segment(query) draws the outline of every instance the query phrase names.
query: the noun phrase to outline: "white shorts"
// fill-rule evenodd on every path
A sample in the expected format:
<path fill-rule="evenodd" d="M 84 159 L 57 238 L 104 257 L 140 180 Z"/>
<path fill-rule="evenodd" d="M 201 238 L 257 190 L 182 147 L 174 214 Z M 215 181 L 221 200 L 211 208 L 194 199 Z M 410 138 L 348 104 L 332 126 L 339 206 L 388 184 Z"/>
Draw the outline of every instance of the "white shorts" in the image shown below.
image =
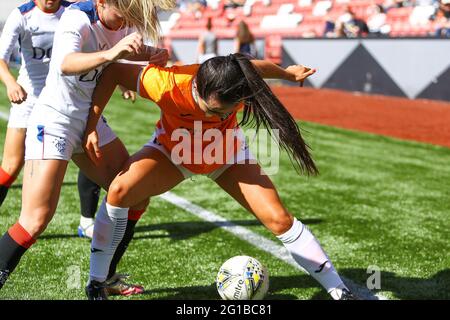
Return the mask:
<path fill-rule="evenodd" d="M 47 125 L 36 123 L 30 123 L 27 129 L 25 144 L 25 160 L 36 160 L 49 159 L 70 160 L 73 154 L 83 153 L 84 151 L 81 145 L 82 139 L 79 133 L 78 135 L 76 130 L 70 127 L 52 126 L 52 123 Z M 105 118 L 102 116 L 98 122 L 97 127 L 97 131 L 99 139 L 99 146 L 101 147 L 111 142 L 117 138 L 115 134 L 108 125 Z"/>
<path fill-rule="evenodd" d="M 8 128 L 27 128 L 29 118 L 32 111 L 38 98 L 32 95 L 28 95 L 26 100 L 20 104 L 16 104 L 12 103 L 12 105 L 10 109 L 10 113 L 8 123 Z"/>
<path fill-rule="evenodd" d="M 235 164 L 242 163 L 257 163 L 256 159 L 251 152 L 247 144 L 244 142 L 238 152 L 233 162 L 225 164 L 221 167 L 207 174 L 202 174 L 213 180 L 215 180 L 230 167 Z M 156 149 L 162 152 L 177 168 L 183 175 L 185 179 L 191 178 L 193 176 L 198 174 L 189 170 L 183 166 L 179 164 L 174 163 L 171 156 L 170 152 L 158 141 L 158 129 L 153 135 L 151 139 L 143 147 L 151 147 Z"/>

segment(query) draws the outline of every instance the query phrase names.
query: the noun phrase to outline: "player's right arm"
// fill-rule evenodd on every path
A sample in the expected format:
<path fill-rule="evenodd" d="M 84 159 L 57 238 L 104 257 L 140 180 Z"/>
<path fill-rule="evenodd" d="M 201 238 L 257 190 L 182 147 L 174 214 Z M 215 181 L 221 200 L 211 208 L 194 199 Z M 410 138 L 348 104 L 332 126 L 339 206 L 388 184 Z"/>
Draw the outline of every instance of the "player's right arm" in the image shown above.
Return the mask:
<path fill-rule="evenodd" d="M 61 67 L 61 72 L 67 75 L 81 74 L 89 71 L 105 63 L 117 61 L 119 59 L 127 58 L 129 56 L 137 55 L 141 53 L 144 47 L 143 44 L 142 36 L 137 33 L 133 33 L 125 37 L 109 50 L 100 51 L 91 53 L 75 52 L 67 54 L 62 62 Z"/>
<path fill-rule="evenodd" d="M 19 85 L 9 69 L 8 64 L 15 45 L 20 36 L 23 31 L 23 26 L 22 15 L 18 9 L 14 9 L 12 13 L 9 16 L 5 24 L 0 41 L 0 78 L 7 88 L 7 93 L 9 100 L 13 103 L 19 104 L 26 100 L 27 96 L 27 92 Z"/>
<path fill-rule="evenodd" d="M 78 10 L 69 10 L 64 12 L 58 24 L 58 29 L 55 35 L 52 58 L 58 65 L 60 72 L 65 75 L 74 75 L 86 73 L 106 63 L 112 62 L 129 56 L 141 53 L 143 46 L 142 36 L 137 33 L 133 33 L 125 37 L 110 49 L 93 52 L 83 52 L 83 44 L 92 36 L 90 28 L 91 23 L 88 17 L 82 12 Z"/>

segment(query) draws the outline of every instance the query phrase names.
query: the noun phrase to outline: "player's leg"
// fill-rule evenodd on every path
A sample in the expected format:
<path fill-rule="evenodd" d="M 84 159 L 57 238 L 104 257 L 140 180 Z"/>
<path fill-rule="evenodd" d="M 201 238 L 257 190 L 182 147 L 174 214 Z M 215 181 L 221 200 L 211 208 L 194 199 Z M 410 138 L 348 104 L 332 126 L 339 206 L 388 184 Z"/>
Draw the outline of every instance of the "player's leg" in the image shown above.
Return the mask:
<path fill-rule="evenodd" d="M 145 211 L 149 200 L 145 200 L 129 209 L 127 213 L 119 216 L 109 216 L 106 210 L 106 199 L 103 199 L 98 209 L 96 216 L 94 229 L 109 228 L 112 235 L 109 240 L 104 243 L 99 247 L 104 247 L 105 252 L 97 251 L 96 254 L 99 260 L 104 261 L 109 264 L 110 256 L 110 252 L 114 253 L 111 265 L 111 273 L 108 280 L 115 275 L 116 268 L 127 248 L 133 236 L 135 226 L 139 219 Z M 108 190 L 110 183 L 123 167 L 125 163 L 130 157 L 124 145 L 120 139 L 116 138 L 110 142 L 101 146 L 102 158 L 100 165 L 96 166 L 92 163 L 84 153 L 80 153 L 74 154 L 72 158 L 87 178 L 98 183 L 106 190 Z M 117 291 L 112 285 L 110 289 L 115 293 L 120 294 L 133 294 L 138 293 L 142 290 L 140 286 L 127 284 L 122 281 L 118 282 L 114 278 L 110 281 L 122 289 Z M 123 239 L 118 243 L 111 241 L 118 238 Z M 94 238 L 92 246 L 98 241 Z M 127 225 L 123 228 L 123 224 Z"/>
<path fill-rule="evenodd" d="M 26 128 L 16 128 L 8 127 L 7 129 L 4 147 L 2 162 L 0 169 L 0 206 L 2 205 L 7 195 L 9 188 L 16 179 L 22 169 L 24 162 Z"/>
<path fill-rule="evenodd" d="M 261 173 L 261 167 L 257 164 L 235 164 L 222 173 L 215 181 L 221 187 L 243 206 L 257 217 L 261 222 L 265 226 L 280 240 L 291 254 L 297 263 L 306 270 L 314 278 L 331 294 L 334 299 L 349 298 L 349 292 L 342 281 L 330 260 L 320 245 L 318 241 L 306 226 L 290 214 L 282 203 L 276 190 L 273 184 L 268 176 Z"/>
<path fill-rule="evenodd" d="M 22 210 L 18 222 L 11 227 L 0 239 L 0 288 L 2 287 L 8 275 L 13 272 L 23 255 L 45 229 L 55 213 L 65 172 L 66 172 L 68 162 L 64 160 L 27 160 L 25 164 L 22 192 Z"/>
<path fill-rule="evenodd" d="M 107 215 L 124 216 L 128 213 L 128 208 L 134 204 L 144 201 L 150 197 L 163 193 L 171 189 L 179 183 L 184 180 L 184 177 L 170 159 L 160 151 L 151 147 L 144 147 L 129 159 L 120 173 L 113 181 L 108 191 L 107 202 L 104 206 Z M 103 239 L 109 239 L 113 231 L 106 224 L 100 225 L 98 229 L 96 223 L 91 257 L 90 284 L 87 289 L 89 299 L 94 298 L 97 284 L 102 283 L 106 280 L 109 269 L 109 265 L 112 258 L 112 252 L 104 245 L 103 241 L 95 241 L 98 235 L 101 234 Z M 98 254 L 100 249 L 103 254 Z M 107 256 L 109 253 L 109 261 Z"/>
<path fill-rule="evenodd" d="M 9 189 L 9 188 L 16 179 L 20 172 L 24 164 L 26 130 L 30 114 L 33 109 L 36 99 L 33 95 L 28 95 L 27 100 L 20 105 L 12 104 L 9 117 L 5 141 L 1 168 L 0 169 L 0 206 L 2 205 Z"/>
<path fill-rule="evenodd" d="M 97 131 L 99 135 L 101 151 L 102 149 L 103 164 L 98 167 L 94 167 L 92 163 L 84 153 L 77 156 L 74 159 L 87 175 L 97 175 L 97 179 L 103 179 L 102 185 L 107 191 L 111 182 L 123 167 L 124 163 L 129 159 L 129 155 L 125 147 L 106 123 L 106 119 L 102 118 L 98 123 L 97 127 Z M 144 200 L 129 209 L 126 227 L 122 240 L 118 245 L 115 251 L 113 259 L 111 263 L 111 270 L 108 279 L 112 283 L 118 284 L 115 286 L 111 284 L 108 288 L 118 294 L 130 294 L 139 293 L 143 289 L 139 286 L 131 285 L 127 284 L 122 281 L 116 281 L 117 276 L 111 279 L 115 274 L 116 268 L 128 246 L 133 236 L 136 224 L 145 211 L 148 205 L 148 200 Z M 106 204 L 103 202 L 98 211 L 104 217 L 106 214 Z M 119 290 L 115 289 L 122 288 Z"/>
<path fill-rule="evenodd" d="M 92 238 L 93 234 L 95 214 L 97 210 L 100 193 L 100 187 L 94 182 L 84 175 L 80 169 L 78 176 L 77 183 L 80 201 L 80 208 L 81 212 L 80 223 L 78 229 L 78 235 L 81 237 L 85 237 Z"/>

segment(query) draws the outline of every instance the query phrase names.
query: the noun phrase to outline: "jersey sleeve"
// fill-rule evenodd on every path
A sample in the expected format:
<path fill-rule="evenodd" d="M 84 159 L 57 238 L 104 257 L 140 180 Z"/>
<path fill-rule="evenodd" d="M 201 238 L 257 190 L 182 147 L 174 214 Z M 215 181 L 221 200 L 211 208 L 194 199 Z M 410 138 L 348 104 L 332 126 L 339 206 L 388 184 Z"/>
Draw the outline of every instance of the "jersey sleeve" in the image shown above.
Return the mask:
<path fill-rule="evenodd" d="M 150 64 L 142 70 L 138 80 L 138 93 L 141 97 L 152 100 L 157 103 L 159 102 L 165 93 L 170 91 L 173 87 L 173 73 L 170 68 L 166 68 L 160 67 Z"/>
<path fill-rule="evenodd" d="M 0 40 L 0 59 L 2 59 L 8 63 L 15 46 L 20 37 L 23 35 L 24 30 L 23 19 L 22 15 L 19 10 L 20 9 L 15 8 L 8 17 L 3 29 L 2 34 Z"/>
<path fill-rule="evenodd" d="M 52 60 L 55 60 L 60 69 L 63 60 L 66 55 L 75 52 L 82 52 L 83 41 L 89 37 L 90 31 L 90 22 L 88 17 L 82 12 L 78 10 L 72 10 L 68 9 L 62 15 L 58 25 L 54 40 L 52 56 Z"/>

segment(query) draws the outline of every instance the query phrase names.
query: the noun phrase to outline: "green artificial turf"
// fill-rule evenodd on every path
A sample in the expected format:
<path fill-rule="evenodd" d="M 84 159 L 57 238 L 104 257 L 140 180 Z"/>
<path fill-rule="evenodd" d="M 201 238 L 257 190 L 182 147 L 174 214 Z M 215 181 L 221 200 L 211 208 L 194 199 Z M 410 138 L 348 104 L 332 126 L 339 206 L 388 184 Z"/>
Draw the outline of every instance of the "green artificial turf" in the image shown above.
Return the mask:
<path fill-rule="evenodd" d="M 339 129 L 311 123 L 300 123 L 320 171 L 318 177 L 307 177 L 297 174 L 286 155 L 282 153 L 279 170 L 272 178 L 284 203 L 291 213 L 307 224 L 320 241 L 341 275 L 362 286 L 366 285 L 368 266 L 377 266 L 381 271 L 381 290 L 375 291 L 391 299 L 449 299 L 450 268 L 449 213 L 450 149 L 421 143 L 408 142 L 370 134 Z M 221 264 L 231 256 L 244 254 L 254 256 L 266 265 L 270 272 L 269 299 L 329 299 L 328 295 L 308 276 L 270 254 L 260 250 L 217 227 L 159 198 L 155 198 L 136 228 L 135 239 L 119 267 L 120 271 L 132 274 L 132 280 L 144 285 L 146 293 L 130 299 L 219 299 L 214 283 L 216 274 Z M 83 287 L 87 283 L 89 263 L 89 240 L 77 238 L 76 230 L 79 220 L 79 199 L 76 185 L 77 169 L 72 163 L 68 170 L 55 217 L 37 243 L 27 253 L 0 293 L 0 299 L 85 299 Z M 204 177 L 197 176 L 176 187 L 174 193 L 225 218 L 254 232 L 276 241 L 272 235 L 213 182 Z M 150 137 L 160 113 L 157 107 L 141 99 L 134 104 L 123 101 L 117 93 L 106 111 L 107 120 L 131 153 L 137 151 Z M 5 232 L 17 219 L 20 212 L 20 177 L 0 210 L 0 233 Z M 0 111 L 7 112 L 8 108 L 4 87 L 0 87 Z M 0 120 L 0 143 L 3 147 L 6 121 Z"/>

